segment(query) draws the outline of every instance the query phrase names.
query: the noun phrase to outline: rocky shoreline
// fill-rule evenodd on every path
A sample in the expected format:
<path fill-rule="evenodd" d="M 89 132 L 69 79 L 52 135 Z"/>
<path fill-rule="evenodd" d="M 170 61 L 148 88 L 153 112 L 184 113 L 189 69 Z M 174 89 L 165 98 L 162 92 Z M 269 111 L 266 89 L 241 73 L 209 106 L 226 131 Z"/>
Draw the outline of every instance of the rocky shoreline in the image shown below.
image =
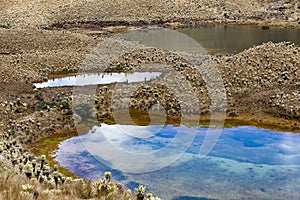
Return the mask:
<path fill-rule="evenodd" d="M 232 2 L 222 1 L 160 1 L 158 5 L 156 1 L 100 1 L 89 1 L 81 2 L 57 1 L 53 2 L 41 1 L 35 4 L 16 0 L 7 2 L 0 12 L 0 106 L 1 168 L 8 172 L 12 169 L 17 173 L 23 173 L 26 165 L 42 160 L 41 155 L 32 155 L 28 149 L 39 139 L 74 130 L 75 125 L 82 123 L 80 127 L 83 134 L 93 123 L 82 118 L 80 110 L 86 110 L 89 118 L 100 121 L 113 122 L 115 119 L 111 113 L 131 110 L 132 117 L 142 114 L 148 115 L 151 108 L 160 101 L 170 122 L 177 123 L 183 113 L 191 115 L 201 114 L 200 121 L 206 122 L 211 113 L 210 106 L 211 102 L 203 79 L 189 63 L 172 53 L 155 49 L 137 50 L 131 53 L 122 55 L 104 70 L 111 71 L 139 71 L 138 66 L 158 62 L 157 69 L 161 69 L 167 65 L 191 82 L 191 91 L 199 102 L 199 105 L 189 105 L 189 96 L 185 96 L 185 88 L 176 87 L 171 74 L 166 73 L 158 79 L 178 89 L 176 94 L 156 82 L 150 82 L 150 87 L 142 87 L 136 83 L 137 92 L 125 101 L 120 101 L 133 89 L 124 85 L 119 86 L 120 96 L 111 106 L 112 92 L 115 88 L 111 85 L 100 86 L 96 88 L 97 93 L 91 100 L 95 102 L 95 109 L 82 104 L 77 108 L 78 113 L 72 111 L 73 87 L 46 88 L 35 90 L 32 83 L 46 81 L 53 75 L 65 75 L 70 73 L 99 71 L 97 57 L 98 53 L 92 51 L 100 44 L 110 40 L 105 37 L 117 32 L 144 28 L 153 25 L 161 27 L 210 26 L 217 24 L 254 24 L 266 28 L 273 26 L 300 28 L 300 7 L 297 1 L 274 2 L 270 1 L 259 2 L 252 0 L 246 2 L 237 0 Z M 227 98 L 227 106 L 217 108 L 226 112 L 227 125 L 252 125 L 296 132 L 300 132 L 300 91 L 300 46 L 284 42 L 275 44 L 270 42 L 246 50 L 240 53 L 232 55 L 217 54 L 211 57 L 221 74 Z M 118 43 L 126 50 L 138 49 L 138 45 L 111 40 Z M 55 170 L 52 162 L 40 173 L 51 171 L 52 175 L 49 179 L 53 179 Z M 88 99 L 91 95 L 82 95 L 82 99 Z M 118 47 L 108 51 L 119 51 Z M 191 117 L 196 122 L 200 119 Z M 119 121 L 126 121 L 120 117 Z"/>
<path fill-rule="evenodd" d="M 15 41 L 15 45 L 2 45 L 2 51 L 8 53 L 0 55 L 2 63 L 2 77 L 1 81 L 2 91 L 2 123 L 5 128 L 9 120 L 18 120 L 29 119 L 28 115 L 40 115 L 39 111 L 47 108 L 49 112 L 56 110 L 46 118 L 61 112 L 60 104 L 64 101 L 71 103 L 71 90 L 62 88 L 40 90 L 42 94 L 46 94 L 45 99 L 36 99 L 37 92 L 33 90 L 32 83 L 47 80 L 51 74 L 64 74 L 81 70 L 88 72 L 97 70 L 98 63 L 92 59 L 87 59 L 89 63 L 79 63 L 84 58 L 83 54 L 87 53 L 98 42 L 102 42 L 105 38 L 98 38 L 96 41 L 87 36 L 80 34 L 46 31 L 36 32 L 35 39 L 31 42 L 34 46 L 27 45 L 29 37 L 33 35 L 25 31 L 22 39 L 16 39 L 21 31 L 2 31 L 2 38 Z M 234 116 L 244 112 L 257 113 L 264 113 L 279 117 L 297 120 L 300 116 L 299 101 L 299 65 L 299 47 L 288 43 L 266 43 L 232 56 L 224 55 L 217 55 L 213 57 L 224 80 L 228 104 L 227 110 Z M 188 64 L 169 53 L 153 49 L 124 55 L 119 61 L 115 61 L 109 71 L 131 70 L 142 64 L 146 64 L 150 61 L 164 61 L 159 64 L 171 65 L 193 83 L 198 97 L 203 100 L 200 105 L 200 111 L 210 113 L 208 109 L 210 103 L 207 94 L 206 87 L 201 77 L 187 75 L 195 72 L 189 71 Z M 50 42 L 55 41 L 62 36 L 66 38 L 63 43 L 51 46 Z M 130 43 L 122 44 L 129 50 Z M 108 111 L 111 109 L 101 105 L 102 109 Z M 294 124 L 290 127 L 298 128 L 299 124 Z M 120 104 L 121 109 L 127 107 Z M 52 124 L 59 124 L 58 120 Z M 41 127 L 48 127 L 46 123 Z M 65 45 L 72 44 L 71 48 Z M 44 121 L 42 118 L 36 121 Z M 137 48 L 135 43 L 132 47 Z M 16 126 L 21 127 L 22 123 Z M 168 61 L 164 60 L 168 56 Z"/>
<path fill-rule="evenodd" d="M 9 146 L 19 140 L 18 147 L 26 149 L 37 141 L 42 142 L 38 139 L 56 136 L 59 132 L 66 133 L 71 130 L 77 125 L 78 134 L 86 133 L 93 124 L 92 119 L 96 123 L 108 121 L 113 123 L 114 119 L 112 112 L 121 112 L 130 109 L 133 118 L 140 114 L 147 114 L 152 106 L 158 103 L 159 98 L 162 105 L 170 122 L 178 123 L 182 114 L 198 114 L 188 103 L 190 99 L 186 99 L 184 83 L 178 82 L 182 88 L 175 84 L 174 72 L 178 72 L 185 77 L 183 81 L 189 80 L 197 99 L 201 99 L 198 106 L 203 121 L 209 121 L 208 116 L 212 112 L 209 108 L 210 100 L 207 93 L 206 85 L 201 76 L 194 70 L 190 64 L 176 54 L 153 48 L 148 48 L 123 54 L 112 62 L 104 59 L 106 54 L 102 54 L 96 51 L 90 55 L 104 55 L 100 60 L 105 60 L 102 68 L 96 67 L 97 59 L 92 56 L 80 64 L 71 68 L 55 68 L 53 64 L 47 66 L 45 61 L 43 71 L 38 68 L 27 68 L 26 74 L 33 73 L 32 77 L 22 77 L 22 73 L 3 70 L 1 83 L 4 89 L 1 96 L 2 102 L 1 125 L 2 137 Z M 300 96 L 298 89 L 300 81 L 299 76 L 299 62 L 300 48 L 293 44 L 284 42 L 279 44 L 267 43 L 249 49 L 234 55 L 225 55 L 219 54 L 212 57 L 222 76 L 227 98 L 226 126 L 231 125 L 254 125 L 269 128 L 300 132 L 298 120 L 300 116 L 300 110 L 299 106 Z M 116 89 L 113 85 L 102 85 L 97 87 L 95 95 L 90 100 L 95 103 L 95 109 L 86 105 L 73 105 L 74 91 L 73 87 L 59 87 L 34 90 L 32 83 L 36 81 L 47 80 L 51 74 L 81 71 L 79 72 L 88 72 L 97 70 L 110 72 L 117 71 L 149 71 L 147 64 L 154 62 L 158 64 L 152 66 L 151 71 L 165 71 L 160 78 L 162 83 L 167 83 L 171 87 L 175 87 L 178 93 L 175 95 L 166 88 L 162 87 L 157 80 L 145 87 L 136 83 L 137 92 L 130 97 L 128 102 L 124 101 L 115 101 L 112 106 L 112 91 Z M 104 44 L 112 42 L 126 47 L 125 52 L 130 48 L 130 43 L 121 40 L 98 38 L 98 42 Z M 117 100 L 124 100 L 123 94 L 130 93 L 131 88 L 126 84 L 121 84 L 118 89 L 122 93 Z M 22 57 L 24 53 L 19 53 L 25 64 L 32 64 L 28 56 Z M 7 155 L 2 164 L 10 163 L 12 158 Z M 109 48 L 101 50 L 112 53 L 111 45 L 101 45 Z M 83 102 L 92 96 L 83 94 L 81 96 Z M 15 55 L 5 54 L 1 58 L 14 58 Z M 173 73 L 169 74 L 166 65 L 170 65 Z M 181 112 L 183 106 L 187 106 L 186 113 Z M 17 68 L 19 62 L 11 62 Z M 42 55 L 33 51 L 32 55 Z M 119 121 L 127 123 L 121 117 Z M 67 33 L 72 38 L 74 34 Z M 208 59 L 203 54 L 203 60 Z M 131 46 L 137 48 L 136 43 Z M 20 85 L 27 86 L 20 89 Z M 7 72 L 15 74 L 10 76 Z M 183 99 L 179 101 L 181 94 Z M 193 120 L 198 121 L 199 117 Z M 13 49 L 13 45 L 8 47 Z M 146 66 L 141 68 L 137 66 Z"/>

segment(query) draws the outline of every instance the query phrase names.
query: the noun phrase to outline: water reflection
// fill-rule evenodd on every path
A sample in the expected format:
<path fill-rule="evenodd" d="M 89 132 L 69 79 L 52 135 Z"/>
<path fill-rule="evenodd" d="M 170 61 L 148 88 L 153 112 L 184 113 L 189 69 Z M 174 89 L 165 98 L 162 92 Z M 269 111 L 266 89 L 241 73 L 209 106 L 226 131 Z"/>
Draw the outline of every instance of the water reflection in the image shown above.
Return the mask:
<path fill-rule="evenodd" d="M 90 132 L 79 137 L 75 137 L 65 141 L 60 144 L 56 159 L 62 166 L 81 177 L 95 181 L 107 170 L 112 171 L 114 179 L 133 189 L 137 184 L 146 184 L 151 192 L 167 200 L 184 198 L 189 199 L 299 199 L 300 181 L 300 135 L 293 133 L 285 133 L 266 130 L 253 127 L 246 127 L 225 128 L 213 151 L 205 158 L 199 160 L 198 153 L 206 133 L 207 129 L 198 127 L 191 128 L 183 127 L 188 137 L 189 131 L 194 132 L 197 128 L 197 134 L 189 148 L 177 161 L 162 169 L 153 172 L 137 174 L 123 172 L 118 169 L 111 169 L 112 163 L 87 150 L 86 144 L 98 145 L 102 151 L 110 152 L 102 144 L 106 141 L 110 141 L 119 148 L 129 151 L 137 151 L 141 153 L 150 152 L 154 150 L 158 151 L 172 141 L 176 136 L 176 132 L 179 127 L 167 126 L 128 127 L 124 125 L 105 125 L 101 127 L 94 127 L 94 133 Z M 104 127 L 109 128 L 111 136 L 105 137 L 98 132 Z M 135 160 L 127 160 L 133 167 L 136 162 Z M 126 132 L 137 132 L 132 135 L 127 135 Z M 120 126 L 123 132 L 116 133 Z"/>
<path fill-rule="evenodd" d="M 138 31 L 134 31 L 125 33 L 120 36 L 120 37 L 130 41 L 136 41 L 140 42 L 145 45 L 151 47 L 159 48 L 165 50 L 170 51 L 191 52 L 201 54 L 207 54 L 207 51 L 200 45 L 192 39 L 187 34 L 183 34 L 179 32 L 166 29 L 153 29 L 155 30 Z"/>
<path fill-rule="evenodd" d="M 179 31 L 189 36 L 201 44 L 205 49 L 211 53 L 219 53 L 217 52 L 225 53 L 229 53 L 240 52 L 253 46 L 262 44 L 262 43 L 271 41 L 275 43 L 285 41 L 289 41 L 299 45 L 300 43 L 300 29 L 292 29 L 272 28 L 264 30 L 259 27 L 255 26 L 215 26 L 217 27 L 197 28 L 188 28 L 176 29 Z"/>
<path fill-rule="evenodd" d="M 56 87 L 61 86 L 82 86 L 86 85 L 103 84 L 108 84 L 116 82 L 129 82 L 127 83 L 135 82 L 148 81 L 152 79 L 154 79 L 162 74 L 161 72 L 136 72 L 132 73 L 124 73 L 94 74 L 86 74 L 63 77 L 64 78 L 57 78 L 50 80 L 46 81 L 48 82 L 38 83 L 34 84 L 36 88 Z"/>

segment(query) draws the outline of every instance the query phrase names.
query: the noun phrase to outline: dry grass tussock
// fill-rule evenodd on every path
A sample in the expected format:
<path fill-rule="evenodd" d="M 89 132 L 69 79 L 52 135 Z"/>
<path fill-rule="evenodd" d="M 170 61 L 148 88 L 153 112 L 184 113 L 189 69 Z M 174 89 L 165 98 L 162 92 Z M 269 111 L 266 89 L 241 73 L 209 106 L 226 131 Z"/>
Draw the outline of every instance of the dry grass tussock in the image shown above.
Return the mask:
<path fill-rule="evenodd" d="M 54 200 L 65 200 L 90 199 L 113 200 L 132 200 L 139 199 L 138 196 L 145 196 L 144 199 L 158 200 L 159 198 L 155 198 L 150 194 L 144 195 L 145 189 L 142 185 L 137 188 L 138 193 L 134 194 L 129 190 L 123 189 L 121 185 L 110 181 L 106 179 L 101 180 L 95 183 L 94 183 L 80 179 L 71 180 L 67 183 L 60 185 L 56 188 L 55 183 L 47 182 L 41 183 L 35 179 L 29 179 L 24 176 L 12 171 L 6 170 L 1 169 L 0 174 L 0 200 L 25 200 L 40 199 L 45 200 L 49 199 Z"/>

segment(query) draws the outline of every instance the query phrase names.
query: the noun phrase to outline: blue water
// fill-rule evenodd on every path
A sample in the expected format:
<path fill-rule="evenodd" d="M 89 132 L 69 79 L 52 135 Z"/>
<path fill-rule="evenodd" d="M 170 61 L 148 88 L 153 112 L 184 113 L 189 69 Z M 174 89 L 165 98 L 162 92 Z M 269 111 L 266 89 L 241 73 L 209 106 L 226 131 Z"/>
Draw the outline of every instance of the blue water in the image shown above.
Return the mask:
<path fill-rule="evenodd" d="M 224 128 L 221 135 L 213 149 L 205 158 L 200 159 L 198 155 L 208 128 L 190 128 L 183 126 L 176 127 L 172 126 L 145 126 L 107 125 L 103 124 L 98 127 L 94 127 L 89 133 L 68 139 L 60 144 L 56 159 L 59 164 L 80 177 L 95 181 L 102 177 L 103 171 L 111 171 L 113 180 L 123 183 L 126 187 L 133 189 L 140 184 L 146 185 L 148 190 L 166 200 L 234 199 L 300 199 L 300 135 L 295 133 L 277 132 L 248 126 L 228 128 Z M 123 171 L 129 164 L 134 169 L 140 170 L 144 167 L 147 172 L 131 173 Z M 125 152 L 122 156 L 118 157 L 108 144 L 115 146 L 121 152 Z M 167 154 L 172 154 L 183 150 L 181 158 L 175 160 Z M 151 167 L 158 166 L 158 163 L 164 163 L 164 167 L 151 171 Z M 133 159 L 130 154 L 137 154 L 140 159 Z M 153 160 L 147 156 L 155 154 L 157 160 Z M 166 151 L 161 156 L 160 153 L 164 147 Z M 192 136 L 192 144 L 188 143 Z M 182 148 L 187 143 L 187 149 Z"/>

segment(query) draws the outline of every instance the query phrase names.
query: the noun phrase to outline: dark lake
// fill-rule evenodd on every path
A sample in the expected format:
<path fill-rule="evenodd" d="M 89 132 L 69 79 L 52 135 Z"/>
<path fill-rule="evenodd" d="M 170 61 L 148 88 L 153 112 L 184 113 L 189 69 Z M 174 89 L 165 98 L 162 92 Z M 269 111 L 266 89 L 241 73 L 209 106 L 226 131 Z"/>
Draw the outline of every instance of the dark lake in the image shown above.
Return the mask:
<path fill-rule="evenodd" d="M 178 31 L 185 34 L 200 43 L 208 52 L 213 53 L 229 53 L 240 52 L 253 46 L 256 45 L 271 41 L 275 43 L 277 42 L 288 41 L 292 42 L 298 45 L 300 44 L 300 29 L 289 29 L 277 28 L 263 29 L 257 26 L 244 25 L 240 26 L 233 26 L 227 25 L 229 26 L 204 27 L 194 28 L 187 28 L 175 29 Z"/>

